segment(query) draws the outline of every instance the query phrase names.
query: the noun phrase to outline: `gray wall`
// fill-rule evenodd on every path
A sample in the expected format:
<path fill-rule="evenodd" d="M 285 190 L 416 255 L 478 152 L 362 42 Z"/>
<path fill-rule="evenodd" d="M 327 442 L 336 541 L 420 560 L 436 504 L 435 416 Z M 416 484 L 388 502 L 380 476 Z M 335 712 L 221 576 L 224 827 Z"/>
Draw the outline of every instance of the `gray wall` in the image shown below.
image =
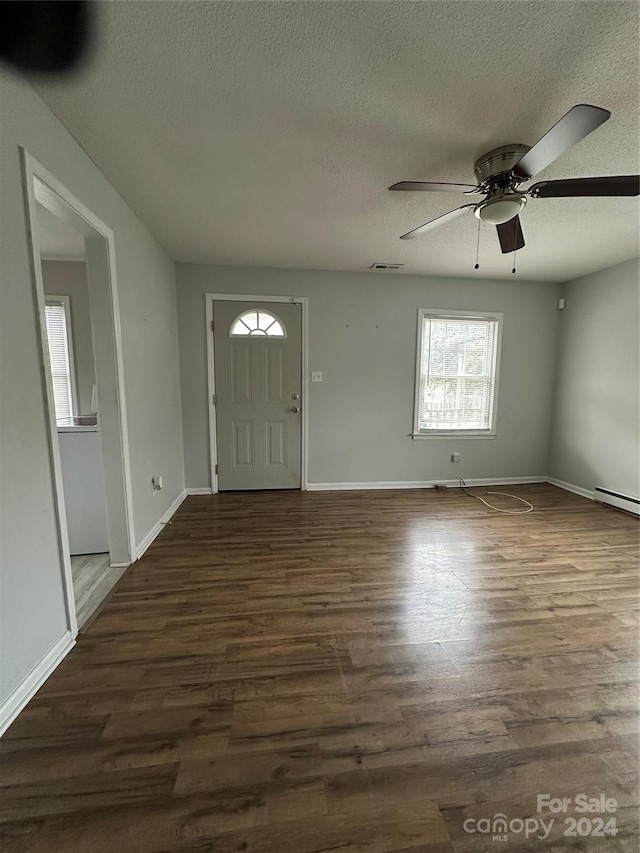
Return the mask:
<path fill-rule="evenodd" d="M 634 496 L 640 496 L 640 399 L 639 351 L 640 329 L 640 265 L 636 259 L 568 283 L 563 287 L 567 305 L 561 315 L 561 332 L 555 401 L 550 472 L 553 477 L 588 490 L 600 486 Z"/>
<path fill-rule="evenodd" d="M 310 385 L 309 483 L 400 481 L 421 481 L 437 479 L 547 476 L 549 440 L 559 317 L 556 305 L 561 286 L 547 283 L 469 279 L 446 279 L 406 276 L 177 264 L 178 300 L 186 482 L 189 487 L 209 487 L 205 306 L 205 292 L 308 296 L 309 300 L 309 369 L 324 372 L 324 383 Z M 496 439 L 411 439 L 413 409 L 417 308 L 474 310 L 504 312 L 504 319 L 497 428 Z M 449 462 L 453 450 L 463 453 L 460 465 Z"/>
<path fill-rule="evenodd" d="M 88 413 L 92 411 L 92 389 L 95 382 L 95 375 L 88 288 L 87 281 L 86 265 L 84 261 L 70 261 L 42 260 L 42 269 L 44 289 L 46 294 L 70 296 L 70 322 L 79 410 L 78 414 Z"/>
<path fill-rule="evenodd" d="M 0 240 L 2 308 L 0 315 L 0 631 L 0 704 L 4 701 L 65 632 L 66 624 L 47 436 L 46 407 L 40 361 L 19 151 L 23 146 L 114 231 L 121 315 L 133 486 L 133 506 L 137 542 L 145 536 L 184 488 L 174 264 L 79 146 L 28 85 L 0 69 Z M 154 496 L 149 481 L 155 472 L 164 476 L 165 489 Z"/>

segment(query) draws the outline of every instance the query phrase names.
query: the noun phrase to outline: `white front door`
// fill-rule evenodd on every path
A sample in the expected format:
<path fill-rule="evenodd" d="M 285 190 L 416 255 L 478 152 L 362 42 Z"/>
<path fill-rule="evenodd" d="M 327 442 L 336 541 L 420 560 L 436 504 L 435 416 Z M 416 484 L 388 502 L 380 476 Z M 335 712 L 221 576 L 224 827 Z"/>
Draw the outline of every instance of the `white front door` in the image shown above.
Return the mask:
<path fill-rule="evenodd" d="M 301 487 L 301 378 L 301 305 L 292 303 L 276 303 L 213 301 L 214 347 L 218 490 L 297 489 Z"/>

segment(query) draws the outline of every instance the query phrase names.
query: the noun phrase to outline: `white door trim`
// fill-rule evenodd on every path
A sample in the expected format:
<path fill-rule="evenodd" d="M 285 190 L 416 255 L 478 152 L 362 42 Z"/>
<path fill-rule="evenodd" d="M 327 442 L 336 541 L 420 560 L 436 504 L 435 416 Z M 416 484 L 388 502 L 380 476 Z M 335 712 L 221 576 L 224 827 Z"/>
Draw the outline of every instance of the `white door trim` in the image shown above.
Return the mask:
<path fill-rule="evenodd" d="M 127 538 L 130 563 L 135 559 L 135 539 L 130 461 L 126 411 L 121 332 L 116 273 L 114 235 L 112 230 L 96 216 L 43 166 L 22 148 L 24 189 L 28 213 L 28 237 L 30 245 L 30 256 L 39 327 L 39 360 L 47 397 L 48 432 L 60 556 L 63 567 L 63 581 L 68 627 L 73 640 L 78 634 L 63 488 L 62 472 L 51 378 L 46 368 L 48 347 L 45 313 L 45 297 L 36 228 L 36 201 L 63 219 L 70 215 L 107 240 L 111 306 L 112 308 L 118 410 L 121 441 Z"/>
<path fill-rule="evenodd" d="M 302 309 L 301 365 L 302 381 L 301 463 L 301 490 L 307 490 L 309 401 L 308 386 L 308 298 L 289 296 L 265 296 L 261 294 L 233 294 L 205 293 L 206 313 L 207 368 L 210 465 L 211 493 L 218 493 L 218 478 L 215 472 L 217 461 L 217 442 L 214 399 L 215 391 L 214 353 L 212 324 L 213 318 L 213 301 L 262 302 L 300 304 Z"/>

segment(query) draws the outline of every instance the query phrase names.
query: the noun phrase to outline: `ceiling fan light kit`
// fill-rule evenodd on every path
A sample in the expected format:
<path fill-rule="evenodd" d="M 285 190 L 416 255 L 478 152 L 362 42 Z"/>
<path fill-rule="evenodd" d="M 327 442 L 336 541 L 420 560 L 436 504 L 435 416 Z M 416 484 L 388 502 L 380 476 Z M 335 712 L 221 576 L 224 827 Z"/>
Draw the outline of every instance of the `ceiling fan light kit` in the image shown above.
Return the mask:
<path fill-rule="evenodd" d="M 528 199 L 581 197 L 636 196 L 640 194 L 640 175 L 564 179 L 539 182 L 524 190 L 519 189 L 520 184 L 527 182 L 578 142 L 608 120 L 610 112 L 602 108 L 586 104 L 580 104 L 573 107 L 533 146 L 515 143 L 492 149 L 477 160 L 474 168 L 477 185 L 465 184 L 405 181 L 394 184 L 388 189 L 396 191 L 459 192 L 469 195 L 483 194 L 485 198 L 476 203 L 468 203 L 402 235 L 400 239 L 413 239 L 457 217 L 466 211 L 472 211 L 479 220 L 496 226 L 502 253 L 514 252 L 524 247 L 525 243 L 519 217 Z"/>
<path fill-rule="evenodd" d="M 525 205 L 527 200 L 526 196 L 522 193 L 512 190 L 502 191 L 498 190 L 489 195 L 487 199 L 481 202 L 475 207 L 474 212 L 475 216 L 482 221 L 497 225 L 504 224 L 518 215 Z"/>

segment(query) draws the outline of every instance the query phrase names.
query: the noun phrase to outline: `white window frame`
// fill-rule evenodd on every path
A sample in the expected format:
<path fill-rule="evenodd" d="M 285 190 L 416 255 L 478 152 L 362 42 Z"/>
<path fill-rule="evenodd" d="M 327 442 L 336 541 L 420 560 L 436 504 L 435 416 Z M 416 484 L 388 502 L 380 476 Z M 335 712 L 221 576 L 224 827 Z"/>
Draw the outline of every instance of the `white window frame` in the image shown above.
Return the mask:
<path fill-rule="evenodd" d="M 268 311 L 259 309 L 250 309 L 240 312 L 232 322 L 229 329 L 229 337 L 234 338 L 249 339 L 247 338 L 258 339 L 282 340 L 287 338 L 287 331 L 285 325 L 279 316 L 272 311 Z M 257 335 L 249 333 L 245 334 L 234 334 L 233 330 L 238 321 L 249 313 L 268 314 L 274 318 L 274 322 L 278 323 L 283 332 L 283 335 Z"/>
<path fill-rule="evenodd" d="M 67 351 L 70 377 L 70 388 L 71 396 L 72 418 L 79 415 L 73 341 L 73 334 L 71 320 L 71 303 L 70 296 L 66 295 L 61 295 L 45 294 L 45 305 L 61 305 L 64 313 Z"/>
<path fill-rule="evenodd" d="M 416 440 L 427 439 L 450 438 L 494 439 L 497 434 L 497 417 L 503 318 L 503 313 L 474 312 L 455 310 L 435 310 L 418 308 L 414 401 L 414 412 L 412 438 Z M 494 386 L 491 415 L 491 427 L 487 429 L 419 430 L 419 409 L 423 321 L 425 319 L 476 320 L 492 320 L 497 322 L 497 328 L 494 367 Z"/>

